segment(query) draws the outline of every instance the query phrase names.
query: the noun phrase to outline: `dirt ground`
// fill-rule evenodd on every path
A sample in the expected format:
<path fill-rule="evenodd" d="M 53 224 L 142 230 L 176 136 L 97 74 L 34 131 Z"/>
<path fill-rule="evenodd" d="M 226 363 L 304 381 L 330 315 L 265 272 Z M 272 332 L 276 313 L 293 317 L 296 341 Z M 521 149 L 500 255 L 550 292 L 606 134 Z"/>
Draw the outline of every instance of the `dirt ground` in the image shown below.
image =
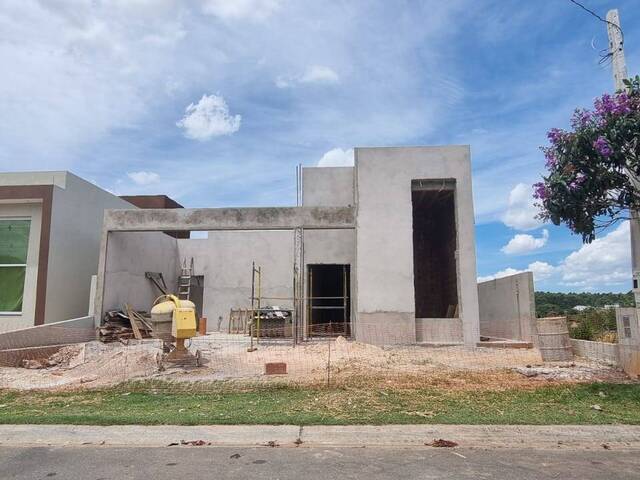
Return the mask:
<path fill-rule="evenodd" d="M 201 351 L 204 365 L 198 368 L 180 368 L 162 360 L 161 341 L 147 340 L 125 346 L 119 343 L 104 344 L 95 342 L 66 347 L 50 358 L 46 368 L 12 368 L 0 367 L 0 388 L 24 390 L 33 389 L 98 388 L 136 379 L 149 379 L 182 382 L 207 382 L 221 380 L 323 382 L 329 374 L 334 381 L 361 381 L 365 379 L 381 379 L 399 386 L 418 383 L 456 388 L 491 386 L 497 388 L 538 386 L 540 382 L 627 381 L 626 375 L 608 366 L 582 361 L 560 364 L 543 364 L 538 349 L 467 348 L 462 346 L 430 347 L 417 345 L 380 347 L 347 340 L 341 337 L 334 340 L 317 340 L 293 347 L 290 341 L 276 340 L 262 340 L 255 351 L 247 351 L 251 341 L 246 336 L 216 333 L 193 339 L 189 348 L 191 352 Z M 282 362 L 287 364 L 287 375 L 265 376 L 265 363 Z"/>

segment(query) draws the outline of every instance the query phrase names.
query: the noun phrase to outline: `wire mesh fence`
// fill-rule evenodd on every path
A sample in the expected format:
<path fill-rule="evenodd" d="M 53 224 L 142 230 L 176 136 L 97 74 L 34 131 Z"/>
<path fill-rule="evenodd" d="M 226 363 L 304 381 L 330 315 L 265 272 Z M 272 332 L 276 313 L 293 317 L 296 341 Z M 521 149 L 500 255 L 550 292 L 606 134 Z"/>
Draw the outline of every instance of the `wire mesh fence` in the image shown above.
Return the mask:
<path fill-rule="evenodd" d="M 243 384 L 282 382 L 299 385 L 361 385 L 371 386 L 427 384 L 450 388 L 471 378 L 479 384 L 493 382 L 496 386 L 539 381 L 629 381 L 622 368 L 640 368 L 640 347 L 633 345 L 618 345 L 619 353 L 617 364 L 590 361 L 586 358 L 576 357 L 573 361 L 556 364 L 544 363 L 537 348 L 502 348 L 456 344 L 409 344 L 405 337 L 392 329 L 371 327 L 369 333 L 372 339 L 385 339 L 384 345 L 359 342 L 338 335 L 310 336 L 296 345 L 280 332 L 264 330 L 259 339 L 243 333 L 214 332 L 193 338 L 187 342 L 189 357 L 198 360 L 194 362 L 177 362 L 168 359 L 171 345 L 155 338 L 118 340 L 107 343 L 95 340 L 75 343 L 89 333 L 86 329 L 61 328 L 49 334 L 52 344 L 36 347 L 25 347 L 23 342 L 17 341 L 12 345 L 4 344 L 0 352 L 0 388 L 24 390 L 35 389 L 76 389 L 108 387 L 124 383 L 137 382 L 140 389 L 149 384 L 154 389 L 208 390 L 226 381 Z"/>

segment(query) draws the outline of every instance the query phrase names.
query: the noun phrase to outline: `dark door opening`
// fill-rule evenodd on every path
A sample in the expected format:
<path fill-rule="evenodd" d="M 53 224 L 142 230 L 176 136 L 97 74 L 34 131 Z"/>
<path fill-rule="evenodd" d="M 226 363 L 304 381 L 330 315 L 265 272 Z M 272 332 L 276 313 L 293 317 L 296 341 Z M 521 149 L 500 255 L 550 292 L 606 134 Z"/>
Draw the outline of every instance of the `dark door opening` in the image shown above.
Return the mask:
<path fill-rule="evenodd" d="M 436 181 L 414 181 L 412 188 L 414 273 L 415 311 L 416 318 L 449 318 L 458 316 L 458 299 L 456 254 L 455 183 L 450 180 L 440 180 Z"/>
<path fill-rule="evenodd" d="M 308 265 L 308 273 L 307 332 L 308 336 L 336 336 L 340 335 L 351 336 L 350 313 L 350 265 L 334 264 L 318 264 L 316 265 Z"/>

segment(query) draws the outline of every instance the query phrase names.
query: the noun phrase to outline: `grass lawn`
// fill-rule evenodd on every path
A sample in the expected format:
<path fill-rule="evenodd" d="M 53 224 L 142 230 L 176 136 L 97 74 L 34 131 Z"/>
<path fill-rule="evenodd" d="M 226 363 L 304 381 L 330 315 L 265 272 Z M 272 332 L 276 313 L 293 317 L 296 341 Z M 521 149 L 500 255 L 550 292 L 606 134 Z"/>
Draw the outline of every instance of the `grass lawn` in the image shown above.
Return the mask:
<path fill-rule="evenodd" d="M 68 392 L 14 392 L 0 391 L 0 424 L 92 424 L 101 425 L 124 424 L 174 424 L 187 425 L 210 424 L 292 424 L 315 425 L 380 424 L 610 424 L 640 424 L 640 384 L 578 384 L 550 385 L 527 389 L 487 390 L 458 390 L 419 386 L 415 388 L 368 387 L 308 387 L 285 385 L 253 385 L 213 384 L 205 390 L 192 391 L 172 385 L 170 390 L 160 384 L 137 383 L 101 390 L 88 390 Z M 602 410 L 593 409 L 592 405 L 600 405 Z"/>

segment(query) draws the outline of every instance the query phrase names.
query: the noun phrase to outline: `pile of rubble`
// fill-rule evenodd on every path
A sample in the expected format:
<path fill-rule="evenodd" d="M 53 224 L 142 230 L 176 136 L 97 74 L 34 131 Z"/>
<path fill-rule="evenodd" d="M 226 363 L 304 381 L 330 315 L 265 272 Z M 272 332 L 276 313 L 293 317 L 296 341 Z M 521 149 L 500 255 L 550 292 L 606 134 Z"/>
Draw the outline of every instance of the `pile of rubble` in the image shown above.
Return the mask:
<path fill-rule="evenodd" d="M 139 312 L 125 306 L 125 310 L 111 311 L 106 312 L 104 316 L 103 323 L 98 329 L 99 340 L 105 343 L 118 341 L 124 343 L 131 339 L 139 339 L 150 338 L 152 329 L 150 318 L 145 312 Z"/>
<path fill-rule="evenodd" d="M 512 370 L 523 375 L 529 378 L 552 381 L 572 381 L 576 382 L 597 381 L 625 381 L 629 379 L 624 372 L 615 369 L 608 366 L 595 363 L 583 363 L 571 362 L 569 363 L 560 363 L 553 365 L 528 365 L 524 367 L 517 367 Z"/>

